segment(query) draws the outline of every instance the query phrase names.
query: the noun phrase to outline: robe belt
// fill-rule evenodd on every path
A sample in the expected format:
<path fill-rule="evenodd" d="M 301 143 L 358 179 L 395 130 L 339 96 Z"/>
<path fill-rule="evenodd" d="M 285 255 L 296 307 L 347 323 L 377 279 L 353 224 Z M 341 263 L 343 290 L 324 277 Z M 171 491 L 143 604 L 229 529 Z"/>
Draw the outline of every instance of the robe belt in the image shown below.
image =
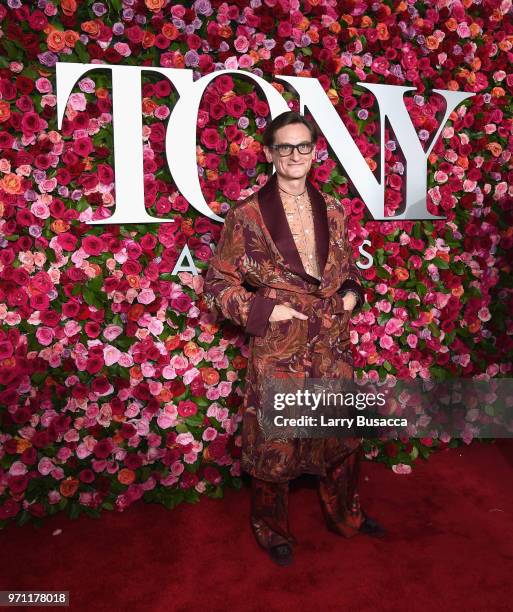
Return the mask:
<path fill-rule="evenodd" d="M 281 301 L 285 304 L 289 302 L 295 303 L 294 296 L 301 296 L 301 304 L 297 306 L 292 306 L 298 311 L 308 315 L 312 314 L 331 315 L 343 314 L 349 312 L 344 310 L 342 297 L 336 292 L 332 295 L 328 297 L 323 297 L 316 294 L 299 292 L 287 290 L 266 286 L 260 286 L 257 291 L 258 294 Z"/>

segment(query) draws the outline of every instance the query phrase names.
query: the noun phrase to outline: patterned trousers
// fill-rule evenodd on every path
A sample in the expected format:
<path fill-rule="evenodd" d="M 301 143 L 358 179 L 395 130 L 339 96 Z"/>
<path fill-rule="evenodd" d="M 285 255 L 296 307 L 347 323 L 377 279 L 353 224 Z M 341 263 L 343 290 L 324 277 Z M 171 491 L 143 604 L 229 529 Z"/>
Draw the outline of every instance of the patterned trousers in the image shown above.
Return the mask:
<path fill-rule="evenodd" d="M 317 487 L 320 504 L 327 527 L 338 534 L 348 538 L 357 534 L 364 518 L 357 492 L 362 451 L 360 448 L 338 463 L 329 468 L 325 477 L 317 476 Z M 266 481 L 252 477 L 251 504 L 251 514 L 250 519 L 253 532 L 260 546 L 265 549 L 281 544 L 287 543 L 291 545 L 297 544 L 297 540 L 290 530 L 288 514 L 288 505 L 289 481 L 278 483 Z"/>

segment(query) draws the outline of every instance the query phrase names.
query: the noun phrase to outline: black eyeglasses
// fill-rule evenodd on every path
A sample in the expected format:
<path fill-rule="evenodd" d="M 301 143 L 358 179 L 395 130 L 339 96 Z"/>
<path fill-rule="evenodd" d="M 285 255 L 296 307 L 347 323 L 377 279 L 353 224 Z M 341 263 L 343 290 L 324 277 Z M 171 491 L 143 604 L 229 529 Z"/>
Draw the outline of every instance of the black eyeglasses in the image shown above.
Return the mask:
<path fill-rule="evenodd" d="M 297 145 L 294 145 L 287 143 L 272 145 L 268 148 L 275 150 L 278 150 L 280 156 L 283 157 L 291 155 L 294 149 L 297 149 L 300 154 L 305 155 L 311 153 L 315 143 L 309 142 L 304 142 Z"/>

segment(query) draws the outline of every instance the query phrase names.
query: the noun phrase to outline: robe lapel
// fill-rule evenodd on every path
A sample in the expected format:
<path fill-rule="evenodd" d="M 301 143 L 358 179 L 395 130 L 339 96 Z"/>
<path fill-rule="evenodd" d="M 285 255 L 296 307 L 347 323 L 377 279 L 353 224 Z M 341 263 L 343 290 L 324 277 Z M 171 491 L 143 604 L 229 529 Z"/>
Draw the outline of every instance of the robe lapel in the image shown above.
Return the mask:
<path fill-rule="evenodd" d="M 257 200 L 264 223 L 269 232 L 274 243 L 290 270 L 294 272 L 307 281 L 319 285 L 321 281 L 306 272 L 303 265 L 288 223 L 279 193 L 276 171 L 267 182 L 257 193 Z M 321 273 L 321 280 L 327 262 L 330 243 L 330 237 L 326 204 L 322 195 L 307 178 L 306 185 L 311 202 L 317 250 L 317 256 Z"/>

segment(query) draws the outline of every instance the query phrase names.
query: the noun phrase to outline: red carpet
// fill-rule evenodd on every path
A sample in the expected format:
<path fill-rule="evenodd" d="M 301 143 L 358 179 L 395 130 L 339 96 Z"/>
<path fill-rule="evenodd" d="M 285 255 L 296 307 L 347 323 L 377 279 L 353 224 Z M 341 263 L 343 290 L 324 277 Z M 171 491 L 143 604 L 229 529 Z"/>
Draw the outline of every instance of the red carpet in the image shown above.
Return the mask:
<path fill-rule="evenodd" d="M 42 528 L 10 526 L 1 533 L 0 589 L 28 589 L 70 590 L 71 610 L 176 611 L 289 611 L 447 611 L 456 612 L 509 611 L 513 609 L 513 440 L 500 440 L 493 444 L 475 444 L 434 454 L 428 463 L 419 462 L 411 475 L 397 475 L 383 466 L 364 462 L 361 495 L 364 509 L 388 528 L 389 534 L 382 542 L 362 535 L 347 541 L 325 530 L 313 480 L 304 477 L 293 484 L 290 500 L 290 525 L 299 542 L 294 565 L 284 568 L 276 567 L 257 545 L 249 528 L 249 489 L 227 491 L 224 500 L 205 499 L 197 505 L 185 504 L 169 512 L 161 506 L 138 503 L 123 513 L 105 513 L 99 521 L 84 516 L 73 522 L 63 514 L 49 518 Z M 52 536 L 53 530 L 62 529 L 61 535 Z"/>

